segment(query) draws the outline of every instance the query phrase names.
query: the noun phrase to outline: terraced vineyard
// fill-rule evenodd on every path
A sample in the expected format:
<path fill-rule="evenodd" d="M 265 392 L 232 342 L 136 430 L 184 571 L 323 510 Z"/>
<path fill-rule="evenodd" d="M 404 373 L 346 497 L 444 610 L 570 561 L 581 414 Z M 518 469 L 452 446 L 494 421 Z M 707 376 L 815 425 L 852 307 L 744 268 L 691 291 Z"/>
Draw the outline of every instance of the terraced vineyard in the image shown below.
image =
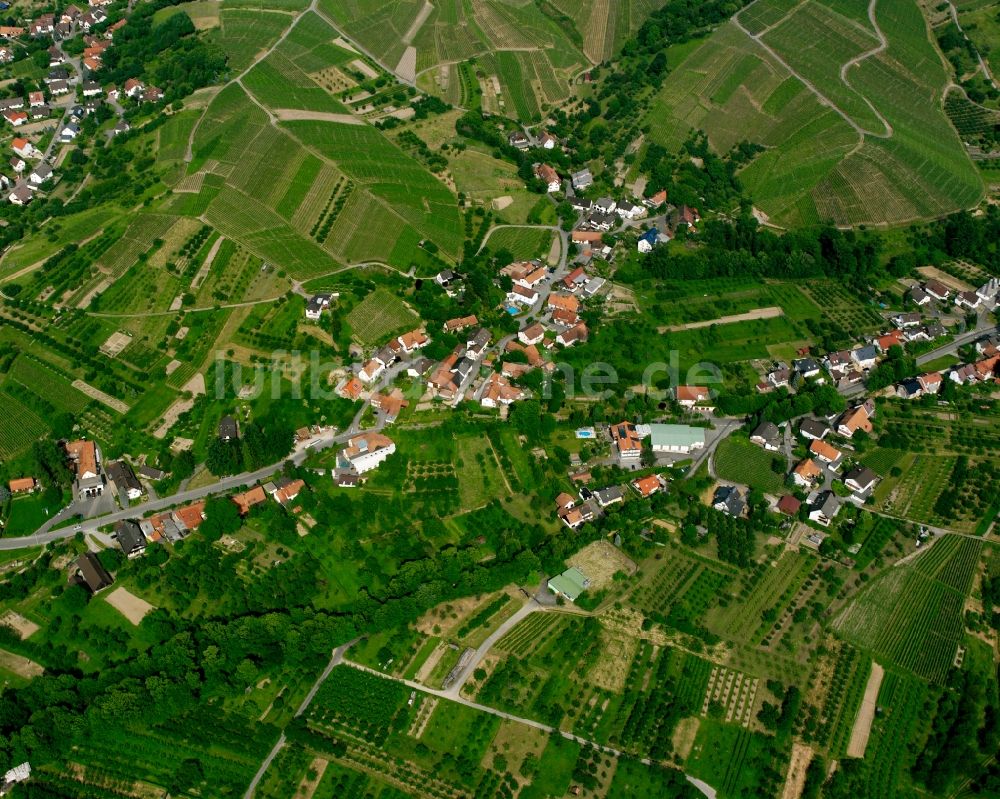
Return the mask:
<path fill-rule="evenodd" d="M 834 622 L 834 628 L 857 645 L 883 655 L 901 667 L 929 680 L 941 683 L 951 665 L 964 630 L 962 608 L 983 543 L 976 539 L 946 535 L 912 562 L 883 573 L 861 592 Z"/>
<path fill-rule="evenodd" d="M 807 223 L 830 219 L 840 224 L 897 224 L 973 206 L 983 195 L 983 183 L 941 107 L 940 96 L 949 79 L 929 38 L 923 15 L 913 0 L 875 4 L 875 20 L 889 47 L 878 53 L 879 33 L 866 18 L 857 19 L 841 2 L 814 0 L 796 4 L 783 0 L 759 0 L 733 22 L 721 27 L 677 69 L 670 74 L 650 114 L 654 138 L 667 145 L 680 144 L 691 128 L 704 129 L 717 150 L 726 151 L 743 138 L 769 147 L 740 174 L 758 206 L 778 224 Z M 749 37 L 764 30 L 763 40 L 785 64 Z"/>

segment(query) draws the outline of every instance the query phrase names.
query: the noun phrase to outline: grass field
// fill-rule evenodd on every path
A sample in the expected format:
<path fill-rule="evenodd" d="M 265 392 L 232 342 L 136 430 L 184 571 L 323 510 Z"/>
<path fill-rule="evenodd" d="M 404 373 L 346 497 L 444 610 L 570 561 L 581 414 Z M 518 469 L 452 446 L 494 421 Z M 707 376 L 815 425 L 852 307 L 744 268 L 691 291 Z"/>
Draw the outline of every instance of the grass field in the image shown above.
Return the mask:
<path fill-rule="evenodd" d="M 376 289 L 348 313 L 346 319 L 355 337 L 366 345 L 385 343 L 390 334 L 405 332 L 419 324 L 419 317 L 412 311 L 395 295 L 384 289 Z"/>
<path fill-rule="evenodd" d="M 830 219 L 839 224 L 894 224 L 939 215 L 975 204 L 983 193 L 983 184 L 941 108 L 940 93 L 948 80 L 915 2 L 878 3 L 875 18 L 889 42 L 887 51 L 863 59 L 841 79 L 841 66 L 876 47 L 877 35 L 869 22 L 844 16 L 842 4 L 824 0 L 793 4 L 780 0 L 762 0 L 740 18 L 751 32 L 771 26 L 763 39 L 802 79 L 795 76 L 733 23 L 722 26 L 676 70 L 669 75 L 650 114 L 654 139 L 676 146 L 691 128 L 703 128 L 718 151 L 725 151 L 744 138 L 770 148 L 740 173 L 757 206 L 779 224 L 807 223 Z M 820 100 L 801 80 L 810 81 L 824 97 Z"/>
<path fill-rule="evenodd" d="M 860 646 L 887 657 L 894 663 L 926 679 L 941 683 L 950 667 L 963 632 L 962 609 L 965 596 L 969 590 L 982 545 L 978 540 L 946 535 L 914 560 L 880 575 L 850 604 L 833 624 L 840 633 Z"/>
<path fill-rule="evenodd" d="M 520 228 L 500 228 L 491 233 L 487 245 L 494 252 L 504 249 L 511 253 L 516 260 L 531 260 L 547 256 L 552 242 L 553 232 L 544 229 Z"/>
<path fill-rule="evenodd" d="M 784 473 L 787 465 L 783 456 L 763 449 L 742 436 L 732 435 L 720 442 L 714 455 L 715 470 L 719 478 L 746 485 L 771 494 L 781 494 L 784 487 Z M 781 467 L 777 471 L 774 467 L 776 463 Z"/>

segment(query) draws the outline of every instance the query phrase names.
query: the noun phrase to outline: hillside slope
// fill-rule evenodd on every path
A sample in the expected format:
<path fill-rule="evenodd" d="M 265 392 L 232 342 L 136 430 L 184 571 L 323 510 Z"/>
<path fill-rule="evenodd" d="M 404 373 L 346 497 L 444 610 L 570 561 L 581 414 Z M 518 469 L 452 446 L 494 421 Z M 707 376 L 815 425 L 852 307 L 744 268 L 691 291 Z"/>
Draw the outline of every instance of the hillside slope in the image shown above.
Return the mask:
<path fill-rule="evenodd" d="M 857 0 L 810 0 L 794 6 L 777 0 L 758 0 L 713 34 L 668 77 L 648 118 L 654 140 L 677 146 L 692 127 L 705 130 L 713 146 L 722 151 L 745 139 L 767 148 L 741 174 L 758 207 L 778 225 L 793 225 L 829 219 L 840 225 L 895 224 L 938 216 L 975 204 L 983 194 L 983 182 L 942 110 L 941 95 L 950 78 L 914 1 L 873 2 L 867 7 Z"/>

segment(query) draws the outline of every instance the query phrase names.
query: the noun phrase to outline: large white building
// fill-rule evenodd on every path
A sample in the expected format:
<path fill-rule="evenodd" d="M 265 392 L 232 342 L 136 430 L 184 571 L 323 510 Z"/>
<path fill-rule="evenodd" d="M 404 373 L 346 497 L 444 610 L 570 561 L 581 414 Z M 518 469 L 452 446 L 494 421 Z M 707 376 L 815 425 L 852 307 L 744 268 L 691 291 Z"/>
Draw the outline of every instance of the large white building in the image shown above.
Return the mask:
<path fill-rule="evenodd" d="M 396 451 L 395 442 L 380 433 L 370 432 L 358 435 L 350 439 L 347 446 L 341 453 L 341 458 L 347 467 L 352 468 L 359 474 L 375 469 L 391 455 Z"/>
<path fill-rule="evenodd" d="M 686 425 L 668 424 L 651 424 L 650 428 L 652 449 L 654 453 L 678 453 L 685 454 L 695 450 L 705 448 L 705 429 Z"/>

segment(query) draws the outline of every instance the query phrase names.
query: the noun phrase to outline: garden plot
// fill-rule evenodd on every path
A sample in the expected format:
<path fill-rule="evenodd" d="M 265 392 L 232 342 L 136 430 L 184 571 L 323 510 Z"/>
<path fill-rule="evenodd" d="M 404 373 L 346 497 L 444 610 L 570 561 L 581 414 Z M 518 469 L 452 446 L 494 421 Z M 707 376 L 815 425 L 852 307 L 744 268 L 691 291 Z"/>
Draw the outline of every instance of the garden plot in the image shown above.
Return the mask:
<path fill-rule="evenodd" d="M 0 624 L 13 629 L 22 640 L 29 638 L 40 629 L 40 625 L 35 623 L 13 610 L 9 610 L 0 617 Z"/>
<path fill-rule="evenodd" d="M 26 679 L 32 679 L 44 673 L 44 667 L 37 663 L 23 656 L 4 650 L 0 649 L 0 667 Z"/>
<path fill-rule="evenodd" d="M 600 540 L 590 544 L 567 560 L 568 566 L 574 566 L 581 570 L 590 581 L 591 590 L 600 590 L 608 586 L 613 580 L 615 574 L 622 573 L 630 576 L 636 572 L 636 564 L 619 549 L 615 547 L 608 541 Z"/>
<path fill-rule="evenodd" d="M 724 710 L 724 721 L 735 723 L 748 728 L 752 720 L 759 683 L 758 678 L 721 666 L 713 666 L 707 690 L 701 708 L 702 715 L 708 715 L 710 706 L 714 704 L 721 705 Z"/>
<path fill-rule="evenodd" d="M 101 352 L 111 358 L 117 358 L 132 341 L 132 335 L 124 331 L 116 331 L 100 347 Z"/>
<path fill-rule="evenodd" d="M 124 616 L 128 621 L 137 626 L 149 612 L 155 609 L 153 605 L 133 594 L 123 587 L 118 587 L 103 598 Z"/>

